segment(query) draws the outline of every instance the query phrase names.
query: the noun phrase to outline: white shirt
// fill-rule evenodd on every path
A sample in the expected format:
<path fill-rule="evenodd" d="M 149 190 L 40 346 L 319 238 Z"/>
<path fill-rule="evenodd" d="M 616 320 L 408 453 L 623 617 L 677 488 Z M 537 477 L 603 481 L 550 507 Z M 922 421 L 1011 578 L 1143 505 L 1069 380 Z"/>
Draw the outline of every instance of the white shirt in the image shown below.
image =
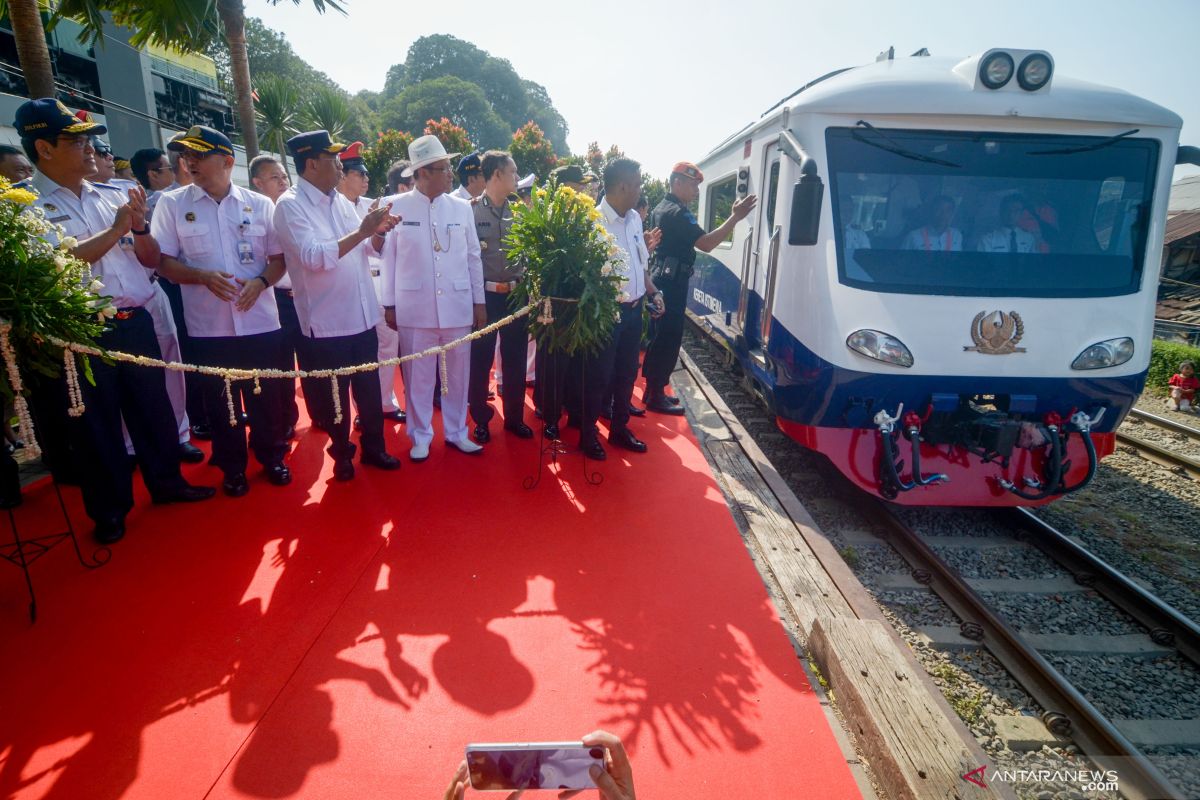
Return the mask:
<path fill-rule="evenodd" d="M 980 239 L 979 250 L 985 252 L 1011 252 L 1012 235 L 1015 233 L 1017 247 L 1016 252 L 1021 253 L 1029 253 L 1035 251 L 1035 237 L 1030 233 L 1020 228 L 1004 227 L 986 234 Z"/>
<path fill-rule="evenodd" d="M 255 279 L 265 271 L 268 257 L 283 254 L 272 223 L 273 205 L 265 196 L 234 185 L 219 203 L 195 184 L 162 193 L 150 227 L 164 255 L 197 269 L 226 272 L 243 281 Z M 199 337 L 227 337 L 258 334 L 281 329 L 274 292 L 263 291 L 252 308 L 244 312 L 236 310 L 236 298 L 225 302 L 201 284 L 182 284 L 181 289 L 185 319 L 189 335 Z M 249 263 L 241 263 L 237 243 L 243 239 L 251 244 L 252 256 Z"/>
<path fill-rule="evenodd" d="M 446 193 L 432 200 L 417 190 L 387 198 L 393 204 L 391 213 L 402 217 L 402 221 L 387 235 L 381 254 L 383 286 L 383 305 L 395 305 L 397 325 L 418 328 L 443 328 L 468 327 L 473 324 L 473 305 L 485 303 L 480 247 L 470 204 Z"/>
<path fill-rule="evenodd" d="M 126 193 L 109 188 L 100 188 L 85 180 L 79 197 L 39 172 L 32 180 L 32 187 L 39 195 L 34 204 L 42 209 L 47 220 L 62 227 L 67 234 L 81 241 L 110 229 L 120 207 L 129 201 Z M 119 308 L 142 307 L 151 300 L 154 290 L 147 272 L 134 253 L 132 234 L 128 234 L 92 265 L 92 273 L 102 281 L 105 287 L 100 294 L 111 296 L 113 305 Z M 53 244 L 57 244 L 57 236 L 48 233 L 45 238 Z"/>
<path fill-rule="evenodd" d="M 465 186 L 460 184 L 457 188 L 450 193 L 454 197 L 470 202 L 472 198 L 472 196 Z"/>
<path fill-rule="evenodd" d="M 629 209 L 623 217 L 617 214 L 606 199 L 601 201 L 599 208 L 601 216 L 600 222 L 615 239 L 622 254 L 623 264 L 621 268 L 623 280 L 621 287 L 622 294 L 621 302 L 630 302 L 638 300 L 646 293 L 645 273 L 649 258 L 649 254 L 644 242 L 643 227 L 640 216 L 634 208 Z"/>
<path fill-rule="evenodd" d="M 373 284 L 377 298 L 382 298 L 381 258 L 368 241 L 367 247 L 368 259 Z M 354 202 L 353 206 L 360 220 L 370 212 L 371 205 L 375 202 L 373 198 L 362 196 Z M 387 206 L 388 199 L 379 199 L 379 207 Z"/>
<path fill-rule="evenodd" d="M 278 199 L 274 213 L 275 231 L 283 248 L 288 273 L 292 280 L 296 311 L 301 331 L 307 336 L 322 338 L 354 335 L 375 327 L 380 318 L 379 305 L 371 279 L 368 255 L 371 246 L 369 238 L 339 258 L 339 240 L 358 229 L 361 221 L 354 207 L 345 196 L 335 191 L 326 194 L 302 177 Z"/>
<path fill-rule="evenodd" d="M 927 226 L 909 232 L 901 244 L 901 249 L 934 252 L 958 252 L 962 250 L 962 234 L 957 228 L 949 227 L 939 233 Z"/>

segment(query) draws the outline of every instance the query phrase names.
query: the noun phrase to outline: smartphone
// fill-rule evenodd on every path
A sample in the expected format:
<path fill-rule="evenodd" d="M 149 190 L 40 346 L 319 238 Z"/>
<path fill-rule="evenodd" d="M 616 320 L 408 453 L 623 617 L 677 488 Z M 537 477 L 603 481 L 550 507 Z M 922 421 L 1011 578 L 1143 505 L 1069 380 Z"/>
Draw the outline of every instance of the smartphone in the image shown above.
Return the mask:
<path fill-rule="evenodd" d="M 596 787 L 588 771 L 594 765 L 604 768 L 605 748 L 585 746 L 581 741 L 569 742 L 502 743 L 469 744 L 466 748 L 466 756 L 472 788 L 480 791 L 535 789 L 591 789 Z"/>

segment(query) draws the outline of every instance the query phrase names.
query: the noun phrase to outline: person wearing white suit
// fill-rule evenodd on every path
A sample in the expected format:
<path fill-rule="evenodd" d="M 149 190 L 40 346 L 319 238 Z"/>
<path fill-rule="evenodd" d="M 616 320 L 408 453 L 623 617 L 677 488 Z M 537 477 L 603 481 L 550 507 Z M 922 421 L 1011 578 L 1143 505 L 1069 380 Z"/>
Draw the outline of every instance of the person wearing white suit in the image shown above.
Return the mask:
<path fill-rule="evenodd" d="M 390 198 L 393 213 L 402 221 L 384 237 L 374 237 L 375 248 L 380 252 L 385 320 L 399 332 L 401 354 L 408 355 L 451 342 L 487 324 L 481 254 L 470 203 L 446 194 L 451 185 L 450 156 L 435 136 L 421 136 L 408 147 L 411 164 L 403 174 L 416 176 L 416 190 Z M 439 363 L 433 356 L 404 363 L 403 370 L 412 461 L 426 460 L 432 439 L 433 391 Z M 447 373 L 441 407 L 445 442 L 464 453 L 477 454 L 483 449 L 468 438 L 466 419 L 471 346 L 464 344 L 445 353 Z"/>

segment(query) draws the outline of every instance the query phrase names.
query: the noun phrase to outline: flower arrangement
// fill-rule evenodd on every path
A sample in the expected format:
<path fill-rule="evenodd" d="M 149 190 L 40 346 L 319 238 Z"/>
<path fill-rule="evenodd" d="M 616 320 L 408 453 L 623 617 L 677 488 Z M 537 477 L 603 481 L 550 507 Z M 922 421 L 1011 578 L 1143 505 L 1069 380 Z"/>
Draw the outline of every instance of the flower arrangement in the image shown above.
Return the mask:
<path fill-rule="evenodd" d="M 530 206 L 516 205 L 513 225 L 506 239 L 508 260 L 524 265 L 524 276 L 515 289 L 511 301 L 514 307 L 538 303 L 539 309 L 530 324 L 531 335 L 552 352 L 587 353 L 599 350 L 608 340 L 619 313 L 620 291 L 624 270 L 620 251 L 611 235 L 599 224 L 600 214 L 591 198 L 566 186 L 551 189 L 534 189 Z"/>
<path fill-rule="evenodd" d="M 101 294 L 104 288 L 100 280 L 92 276 L 90 265 L 69 253 L 78 243 L 60 227 L 47 221 L 41 209 L 33 206 L 37 195 L 25 189 L 15 188 L 0 177 L 0 329 L 3 341 L 0 345 L 19 367 L 6 368 L 5 380 L 0 381 L 0 394 L 14 400 L 24 389 L 20 374 L 34 372 L 51 377 L 57 376 L 64 363 L 63 348 L 51 342 L 61 341 L 91 344 L 104 329 L 105 321 L 116 313 L 110 298 Z M 85 374 L 90 381 L 90 370 L 84 357 Z"/>

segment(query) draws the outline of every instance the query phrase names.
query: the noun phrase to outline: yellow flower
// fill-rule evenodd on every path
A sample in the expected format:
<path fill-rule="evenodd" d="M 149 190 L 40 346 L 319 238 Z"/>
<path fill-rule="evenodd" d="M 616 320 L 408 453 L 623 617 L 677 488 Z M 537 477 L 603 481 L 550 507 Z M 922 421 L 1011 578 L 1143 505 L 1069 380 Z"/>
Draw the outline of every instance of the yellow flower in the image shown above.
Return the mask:
<path fill-rule="evenodd" d="M 9 189 L 0 194 L 0 200 L 13 202 L 18 204 L 27 206 L 33 204 L 37 198 L 37 195 L 25 189 Z"/>

